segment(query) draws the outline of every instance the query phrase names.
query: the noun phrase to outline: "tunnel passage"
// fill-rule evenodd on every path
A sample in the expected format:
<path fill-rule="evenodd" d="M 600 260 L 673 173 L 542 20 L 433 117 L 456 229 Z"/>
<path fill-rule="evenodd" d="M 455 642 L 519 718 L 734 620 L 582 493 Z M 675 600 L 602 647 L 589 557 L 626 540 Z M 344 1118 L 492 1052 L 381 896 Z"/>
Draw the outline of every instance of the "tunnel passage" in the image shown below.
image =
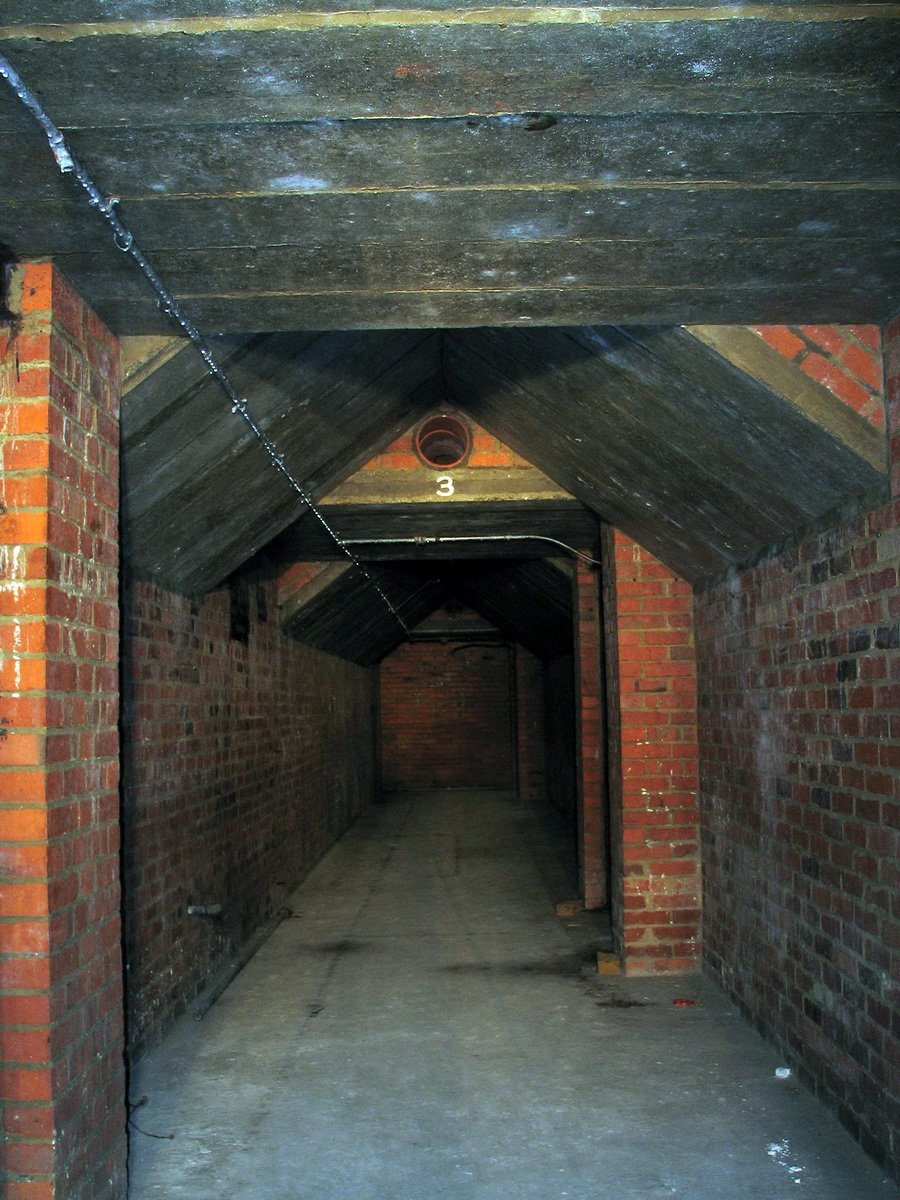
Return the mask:
<path fill-rule="evenodd" d="M 160 1036 L 221 961 L 256 928 L 281 910 L 289 881 L 305 872 L 370 803 L 375 793 L 375 662 L 390 652 L 396 638 L 355 608 L 356 594 L 336 565 L 295 560 L 279 574 L 247 579 L 245 615 L 237 638 L 225 588 L 191 599 L 147 579 L 134 580 L 123 596 L 126 768 L 123 816 L 130 1042 L 133 1054 Z M 621 948 L 627 964 L 679 970 L 696 962 L 699 896 L 696 849 L 696 787 L 690 780 L 690 738 L 691 592 L 683 580 L 624 533 L 603 530 L 603 634 L 607 695 L 587 691 L 591 673 L 578 667 L 579 720 L 584 731 L 606 704 L 609 781 L 621 791 L 611 802 L 613 854 L 620 854 L 623 912 Z M 727 689 L 717 646 L 733 636 L 738 609 L 748 656 L 755 643 L 751 586 L 770 589 L 772 568 L 763 564 L 741 591 L 730 584 L 707 591 L 706 702 Z M 318 648 L 293 636 L 289 585 L 302 575 L 324 593 L 334 586 L 325 619 L 336 643 Z M 731 847 L 741 831 L 716 828 L 707 863 L 720 885 L 708 945 L 715 956 L 728 950 Z M 824 535 L 805 544 L 784 587 L 787 596 L 850 569 Z M 378 564 L 384 583 L 437 604 L 432 577 L 415 561 Z M 887 622 L 873 631 L 854 629 L 850 660 L 840 668 L 842 685 L 850 682 L 858 657 L 874 649 L 880 662 L 897 643 Z M 728 738 L 750 698 L 744 689 L 731 695 L 708 771 L 728 774 Z M 524 572 L 561 571 L 556 563 L 542 561 L 495 566 L 532 600 L 535 588 L 520 588 Z M 532 616 L 545 637 L 553 607 L 523 604 L 519 624 Z M 829 642 L 810 637 L 809 648 L 824 674 L 833 664 Z M 597 596 L 581 571 L 578 631 Z M 187 910 L 219 904 L 224 896 L 222 921 L 199 918 Z M 489 603 L 491 571 L 481 564 L 481 605 Z M 794 786 L 786 776 L 772 783 L 778 804 Z M 814 805 L 828 801 L 828 791 L 816 786 Z M 883 554 L 887 541 L 866 547 L 867 554 Z M 754 813 L 751 785 L 741 811 Z M 885 776 L 871 772 L 872 786 L 884 787 Z M 583 665 L 581 635 L 572 660 Z M 767 630 L 775 646 L 783 630 Z M 707 729 L 718 710 L 707 707 Z M 740 919 L 754 920 L 750 904 Z M 759 687 L 776 687 L 761 675 Z"/>
<path fill-rule="evenodd" d="M 449 600 L 416 627 L 414 638 L 396 647 L 379 664 L 380 779 L 382 792 L 446 788 L 517 791 L 527 798 L 547 797 L 574 826 L 575 812 L 575 768 L 574 685 L 571 647 L 543 658 L 522 643 L 505 637 L 497 626 L 458 600 Z"/>
<path fill-rule="evenodd" d="M 381 787 L 386 791 L 438 787 L 517 789 L 522 796 L 544 796 L 573 827 L 583 886 L 587 879 L 594 893 L 586 897 L 591 908 L 609 902 L 602 736 L 597 696 L 600 683 L 598 577 L 588 564 L 541 557 L 539 547 L 531 559 L 480 557 L 474 545 L 465 560 L 437 557 L 442 547 L 431 547 L 429 559 L 370 561 L 373 576 L 412 627 L 407 639 L 356 573 L 337 564 L 312 568 L 291 567 L 285 572 L 281 610 L 283 627 L 293 638 L 379 668 L 379 760 Z M 482 556 L 497 549 L 495 541 L 479 548 Z"/>
<path fill-rule="evenodd" d="M 127 907 L 140 900 L 139 947 L 159 952 L 130 960 L 157 1029 L 237 938 L 274 910 L 288 871 L 302 871 L 367 802 L 374 784 L 373 673 L 352 659 L 328 658 L 277 635 L 275 587 L 252 595 L 243 641 L 232 644 L 215 596 L 192 609 L 164 591 L 203 597 L 300 516 L 301 505 L 223 407 L 207 365 L 171 335 L 174 296 L 188 297 L 191 320 L 215 339 L 239 390 L 274 439 L 272 463 L 289 467 L 319 498 L 434 407 L 457 402 L 639 547 L 616 542 L 616 630 L 604 623 L 610 696 L 590 688 L 578 648 L 581 794 L 604 769 L 582 744 L 604 711 L 610 721 L 608 779 L 622 791 L 611 843 L 622 864 L 625 957 L 676 969 L 697 930 L 697 779 L 691 780 L 685 629 L 658 616 L 683 617 L 684 595 L 659 595 L 656 613 L 640 607 L 663 582 L 641 546 L 698 586 L 707 964 L 869 1144 L 896 1151 L 897 1135 L 886 1128 L 891 1003 L 883 982 L 898 940 L 881 884 L 896 846 L 889 802 L 897 759 L 882 730 L 898 699 L 886 655 L 897 648 L 897 543 L 898 425 L 896 138 L 887 84 L 896 60 L 896 11 L 846 21 L 851 6 L 803 5 L 789 22 L 777 5 L 637 13 L 627 6 L 599 25 L 549 18 L 521 26 L 502 7 L 484 21 L 383 23 L 365 13 L 309 35 L 241 18 L 184 35 L 117 19 L 85 25 L 91 6 L 72 0 L 67 31 L 34 37 L 34 0 L 11 0 L 4 40 L 61 126 L 50 147 L 6 119 L 2 242 L 36 262 L 10 282 L 15 327 L 0 330 L 18 436 L 0 447 L 12 484 L 3 496 L 4 616 L 13 653 L 0 720 L 7 895 L 15 894 L 4 1068 L 12 1074 L 10 1165 L 104 1198 L 124 1170 L 121 1132 L 102 1119 L 119 1087 L 115 644 L 119 337 L 164 334 L 130 359 L 142 379 L 122 405 L 124 554 L 152 586 L 126 614 L 137 676 L 125 811 Z M 727 322 L 883 321 L 890 445 L 803 379 L 854 397 L 863 424 L 880 404 L 882 335 L 867 325 L 775 327 L 766 338 Z M 100 237 L 119 200 L 172 291 L 161 303 L 121 266 L 133 236 Z M 77 131 L 74 150 L 110 191 L 90 204 L 55 172 L 74 165 L 61 129 Z M 186 909 L 222 887 L 231 927 L 191 925 Z M 309 44 L 307 87 L 259 88 L 297 53 Z M 446 53 L 400 56 L 402 44 L 437 37 Z M 110 336 L 70 291 L 60 269 L 110 327 Z M 78 1020 L 59 1015 L 62 995 L 79 996 Z"/>

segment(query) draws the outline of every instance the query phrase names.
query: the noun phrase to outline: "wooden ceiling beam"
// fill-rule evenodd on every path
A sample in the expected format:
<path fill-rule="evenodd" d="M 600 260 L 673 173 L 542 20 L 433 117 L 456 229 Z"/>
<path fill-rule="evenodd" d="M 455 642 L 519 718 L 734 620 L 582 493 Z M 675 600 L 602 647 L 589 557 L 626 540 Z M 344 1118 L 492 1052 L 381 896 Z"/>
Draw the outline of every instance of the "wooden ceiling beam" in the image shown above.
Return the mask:
<path fill-rule="evenodd" d="M 577 184 L 563 183 L 520 187 L 477 180 L 466 186 L 416 191 L 408 188 L 230 197 L 226 195 L 132 200 L 122 214 L 139 234 L 143 248 L 154 253 L 197 250 L 238 252 L 253 247 L 330 247 L 334 255 L 346 247 L 433 245 L 436 249 L 462 238 L 467 243 L 585 240 L 676 242 L 697 238 L 709 248 L 738 238 L 754 241 L 795 238 L 802 246 L 833 245 L 838 260 L 843 239 L 876 243 L 899 240 L 896 216 L 900 180 L 870 184 L 814 183 L 759 185 L 710 181 L 665 182 L 590 180 Z M 104 226 L 74 191 L 69 201 L 10 201 L 0 213 L 0 231 L 23 257 L 113 250 Z"/>
<path fill-rule="evenodd" d="M 550 537 L 582 550 L 594 546 L 598 536 L 597 518 L 578 501 L 556 502 L 529 500 L 520 502 L 502 501 L 453 504 L 407 504 L 392 502 L 364 505 L 322 505 L 323 514 L 343 538 L 350 539 L 355 553 L 363 559 L 458 560 L 480 558 L 544 558 L 564 551 L 538 539 Z M 338 553 L 311 514 L 304 514 L 267 547 L 267 556 L 278 561 L 334 559 Z M 484 535 L 487 540 L 462 543 L 441 540 L 413 545 L 403 541 L 392 543 L 389 539 L 438 539 L 459 535 L 475 537 Z M 507 534 L 515 535 L 516 541 L 489 540 Z M 517 539 L 531 535 L 535 540 L 524 543 Z"/>
<path fill-rule="evenodd" d="M 182 18 L 152 22 L 35 23 L 0 26 L 0 44 L 24 78 L 34 80 L 59 126 L 70 127 L 208 124 L 234 119 L 276 121 L 319 117 L 456 116 L 474 113 L 795 112 L 879 112 L 892 107 L 897 76 L 896 35 L 900 5 L 635 6 L 615 10 L 604 4 L 411 8 L 322 11 L 295 8 L 258 17 Z"/>
<path fill-rule="evenodd" d="M 552 124 L 537 130 L 535 117 L 483 115 L 447 118 L 337 120 L 329 117 L 276 123 L 236 121 L 211 126 L 105 127 L 68 131 L 76 154 L 127 203 L 210 197 L 226 200 L 273 195 L 286 197 L 376 190 L 469 188 L 485 179 L 495 188 L 594 183 L 680 184 L 705 182 L 764 185 L 896 182 L 896 113 L 641 113 L 596 116 L 558 111 Z M 48 169 L 40 155 L 22 156 L 19 130 L 0 134 L 0 156 L 20 166 L 0 179 L 0 199 L 5 203 L 67 198 L 70 183 Z"/>
<path fill-rule="evenodd" d="M 627 285 L 586 288 L 510 288 L 391 292 L 368 290 L 322 293 L 312 295 L 256 293 L 237 297 L 185 297 L 185 307 L 200 329 L 228 331 L 258 326 L 271 330 L 423 330 L 512 326 L 539 327 L 603 324 L 712 324 L 880 323 L 892 300 L 876 288 L 848 288 L 837 281 L 800 286 L 787 282 L 743 288 L 703 287 L 687 280 L 678 287 L 631 287 Z M 118 331 L 164 331 L 168 323 L 152 300 L 123 306 L 117 302 L 108 308 L 84 291 L 101 316 L 118 316 Z"/>
<path fill-rule="evenodd" d="M 228 254 L 204 250 L 160 252 L 154 255 L 154 265 L 172 291 L 187 303 L 236 302 L 296 296 L 298 303 L 336 294 L 483 292 L 489 297 L 495 291 L 614 291 L 613 284 L 627 281 L 629 289 L 678 290 L 688 279 L 698 290 L 729 289 L 742 292 L 788 286 L 872 290 L 875 294 L 888 295 L 900 273 L 900 242 L 878 242 L 864 237 L 808 243 L 789 238 L 735 239 L 711 245 L 708 239 L 541 240 L 524 238 L 476 242 L 469 239 L 435 243 L 319 247 L 290 245 L 275 247 L 241 247 Z M 87 281 L 89 292 L 102 297 L 106 308 L 119 302 L 146 304 L 154 297 L 129 261 L 81 254 L 57 256 L 56 262 L 65 274 Z"/>
<path fill-rule="evenodd" d="M 9 1 L 0 46 L 34 88 L 102 189 L 119 197 L 120 213 L 196 322 L 207 331 L 463 326 L 508 324 L 870 322 L 888 318 L 900 302 L 897 156 L 900 5 L 847 3 L 484 5 L 320 9 L 250 0 L 236 16 L 230 4 L 158 7 L 118 0 L 115 20 L 98 0 Z M 166 318 L 71 182 L 59 176 L 41 132 L 10 91 L 0 94 L 0 155 L 15 165 L 0 178 L 0 241 L 21 257 L 53 257 L 118 334 L 166 335 Z"/>

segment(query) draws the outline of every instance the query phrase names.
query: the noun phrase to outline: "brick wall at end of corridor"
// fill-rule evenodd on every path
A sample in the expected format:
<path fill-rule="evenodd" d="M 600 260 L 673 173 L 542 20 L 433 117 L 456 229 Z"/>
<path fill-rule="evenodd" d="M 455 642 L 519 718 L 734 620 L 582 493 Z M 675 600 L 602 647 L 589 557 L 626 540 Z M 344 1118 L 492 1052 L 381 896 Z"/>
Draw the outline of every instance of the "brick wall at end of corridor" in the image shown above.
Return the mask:
<path fill-rule="evenodd" d="M 604 536 L 604 617 L 609 684 L 608 705 L 611 770 L 612 840 L 621 888 L 613 903 L 626 973 L 639 974 L 692 971 L 698 964 L 701 911 L 697 760 L 696 677 L 692 625 L 692 588 L 650 554 L 620 532 L 607 530 Z"/>
<path fill-rule="evenodd" d="M 426 790 L 444 788 L 512 789 L 515 785 L 514 647 L 510 644 L 451 642 L 403 643 L 382 661 L 380 671 L 382 789 L 386 791 Z"/>
<path fill-rule="evenodd" d="M 124 1195 L 126 1147 L 119 905 L 118 688 L 118 345 L 50 263 L 16 267 L 9 302 L 16 319 L 0 331 L 3 352 L 0 385 L 0 819 L 0 1010 L 3 1193 L 6 1200 L 113 1200 Z"/>

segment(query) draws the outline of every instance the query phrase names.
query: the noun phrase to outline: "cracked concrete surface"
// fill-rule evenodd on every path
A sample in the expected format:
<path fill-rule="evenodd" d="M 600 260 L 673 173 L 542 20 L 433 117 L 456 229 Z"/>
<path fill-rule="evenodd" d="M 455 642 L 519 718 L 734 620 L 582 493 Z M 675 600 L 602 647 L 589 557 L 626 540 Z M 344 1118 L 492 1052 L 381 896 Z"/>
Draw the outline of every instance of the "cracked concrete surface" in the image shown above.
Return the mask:
<path fill-rule="evenodd" d="M 698 977 L 656 980 L 599 978 L 592 964 L 609 933 L 601 914 L 556 917 L 555 903 L 574 895 L 570 837 L 553 812 L 505 794 L 461 792 L 395 797 L 367 812 L 289 901 L 295 915 L 283 923 L 201 1023 L 186 1019 L 135 1068 L 130 1099 L 147 1095 L 133 1122 L 163 1140 L 132 1131 L 130 1200 L 463 1200 L 658 1200 L 675 1196 L 689 1200 L 871 1200 L 898 1196 L 897 1190 L 795 1078 L 776 1078 L 780 1060 L 708 982 Z"/>

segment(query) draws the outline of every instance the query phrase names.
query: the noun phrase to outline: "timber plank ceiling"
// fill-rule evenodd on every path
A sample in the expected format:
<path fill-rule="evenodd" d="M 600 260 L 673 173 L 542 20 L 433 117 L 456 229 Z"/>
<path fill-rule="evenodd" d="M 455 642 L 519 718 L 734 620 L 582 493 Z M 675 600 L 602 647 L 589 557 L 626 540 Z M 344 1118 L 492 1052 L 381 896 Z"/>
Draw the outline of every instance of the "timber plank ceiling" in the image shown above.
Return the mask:
<path fill-rule="evenodd" d="M 600 520 L 619 526 L 695 585 L 750 560 L 791 534 L 884 493 L 887 485 L 885 438 L 745 329 L 754 323 L 884 323 L 900 306 L 899 4 L 798 2 L 482 4 L 428 0 L 414 7 L 243 0 L 5 0 L 0 17 L 0 51 L 23 77 L 193 322 L 212 340 L 239 393 L 307 493 L 354 538 L 512 533 L 589 545 Z M 250 561 L 259 568 L 332 555 L 319 526 L 224 400 L 191 347 L 172 341 L 138 356 L 123 402 L 124 538 L 133 569 L 188 594 L 208 590 Z M 0 250 L 6 258 L 52 258 L 119 336 L 173 335 L 170 318 L 70 178 L 59 174 L 42 132 L 5 84 L 0 91 Z M 377 505 L 328 505 L 338 485 L 424 415 L 451 404 L 520 453 L 568 494 L 552 502 L 453 505 L 405 505 L 401 495 Z M 450 596 L 544 653 L 563 645 L 565 579 L 537 543 L 466 552 L 449 575 L 442 550 L 371 549 L 385 587 L 417 620 Z M 398 634 L 389 612 L 373 618 L 352 571 L 338 570 L 294 623 L 351 658 L 383 651 Z M 535 597 L 544 640 L 514 598 Z"/>
<path fill-rule="evenodd" d="M 370 566 L 371 574 L 416 640 L 432 640 L 433 632 L 416 633 L 416 625 L 449 602 L 461 602 L 482 616 L 496 635 L 520 643 L 541 659 L 571 653 L 573 632 L 573 587 L 565 568 L 548 561 L 518 561 L 432 565 L 399 563 Z M 377 663 L 406 639 L 406 633 L 386 605 L 373 598 L 372 584 L 349 564 L 332 564 L 313 585 L 300 590 L 281 610 L 280 619 L 283 632 L 314 647 L 368 666 Z M 449 627 L 444 634 L 448 641 L 460 635 Z M 484 639 L 483 630 L 474 636 Z"/>
<path fill-rule="evenodd" d="M 317 6 L 274 0 L 143 2 L 132 0 L 4 0 L 0 48 L 42 101 L 104 193 L 118 196 L 120 214 L 198 325 L 209 332 L 382 327 L 872 321 L 886 319 L 898 306 L 898 97 L 900 5 L 887 3 L 634 3 L 477 5 L 426 0 L 423 5 Z M 0 241 L 24 257 L 51 255 L 117 333 L 168 332 L 167 317 L 71 183 L 58 175 L 40 130 L 5 87 L 0 97 Z"/>
<path fill-rule="evenodd" d="M 594 544 L 597 519 L 622 528 L 694 584 L 751 559 L 798 528 L 811 526 L 840 506 L 882 495 L 887 487 L 885 437 L 795 367 L 788 397 L 733 365 L 725 355 L 741 332 L 611 327 L 563 329 L 260 334 L 223 344 L 223 360 L 254 416 L 328 520 L 345 538 L 408 538 L 496 533 L 557 538 L 585 549 Z M 124 514 L 128 555 L 135 569 L 183 592 L 203 592 L 262 551 L 273 564 L 328 558 L 336 552 L 315 520 L 230 409 L 189 344 L 126 393 L 123 409 Z M 569 495 L 547 503 L 405 503 L 401 494 L 367 506 L 328 503 L 338 485 L 421 417 L 449 401 L 530 461 Z M 760 364 L 777 354 L 754 337 Z M 449 556 L 448 547 L 433 547 L 408 556 Z M 372 551 L 371 557 L 396 557 L 396 547 Z M 547 547 L 536 542 L 529 553 L 546 555 Z"/>

